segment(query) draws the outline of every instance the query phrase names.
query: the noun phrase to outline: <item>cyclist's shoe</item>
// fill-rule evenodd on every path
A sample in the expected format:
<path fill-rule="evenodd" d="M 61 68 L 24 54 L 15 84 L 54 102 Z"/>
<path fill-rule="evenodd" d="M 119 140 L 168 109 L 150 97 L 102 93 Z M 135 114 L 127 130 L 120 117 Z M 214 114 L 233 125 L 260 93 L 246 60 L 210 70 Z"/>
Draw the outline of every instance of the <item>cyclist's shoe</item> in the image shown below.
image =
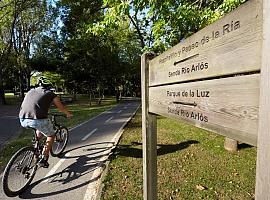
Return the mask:
<path fill-rule="evenodd" d="M 48 158 L 47 159 L 43 157 L 42 157 L 40 161 L 38 163 L 39 166 L 44 168 L 48 168 L 49 167 Z"/>

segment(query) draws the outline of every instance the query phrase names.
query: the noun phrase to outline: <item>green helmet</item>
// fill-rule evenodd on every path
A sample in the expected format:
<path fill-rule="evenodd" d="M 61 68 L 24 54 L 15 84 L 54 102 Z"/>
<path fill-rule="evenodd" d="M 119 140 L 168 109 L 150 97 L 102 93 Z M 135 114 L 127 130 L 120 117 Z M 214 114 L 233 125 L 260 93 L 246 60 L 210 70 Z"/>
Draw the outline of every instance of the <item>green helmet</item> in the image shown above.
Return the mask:
<path fill-rule="evenodd" d="M 45 77 L 39 77 L 37 81 L 37 85 L 40 86 L 47 87 L 51 87 L 52 85 L 53 84 L 49 81 L 51 80 L 49 80 Z"/>

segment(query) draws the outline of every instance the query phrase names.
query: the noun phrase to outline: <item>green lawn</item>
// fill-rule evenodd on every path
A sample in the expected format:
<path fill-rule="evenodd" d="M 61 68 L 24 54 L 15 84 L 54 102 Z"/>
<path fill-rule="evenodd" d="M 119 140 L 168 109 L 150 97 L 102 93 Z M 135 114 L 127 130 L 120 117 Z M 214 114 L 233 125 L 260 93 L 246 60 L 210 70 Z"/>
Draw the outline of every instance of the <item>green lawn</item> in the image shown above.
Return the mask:
<path fill-rule="evenodd" d="M 202 199 L 245 200 L 254 199 L 255 181 L 256 153 L 256 148 L 243 144 L 239 145 L 239 151 L 235 153 L 230 153 L 224 150 L 224 137 L 218 135 L 186 124 L 186 123 L 162 117 L 158 117 L 158 192 L 158 199 L 179 199 L 187 200 Z M 124 132 L 117 148 L 111 159 L 107 176 L 103 180 L 104 186 L 102 194 L 102 199 L 115 199 L 132 200 L 143 199 L 142 151 L 141 126 L 141 113 L 137 113 Z"/>
<path fill-rule="evenodd" d="M 97 105 L 96 103 L 92 103 L 91 107 L 88 100 L 86 97 L 80 96 L 76 102 L 67 105 L 67 108 L 72 112 L 73 116 L 71 119 L 59 118 L 59 122 L 64 125 L 70 128 L 71 128 L 95 116 L 104 111 L 109 109 L 113 106 L 116 105 L 116 101 L 113 97 L 109 98 L 105 98 L 101 103 L 101 105 Z M 11 156 L 19 149 L 24 146 L 31 144 L 31 142 L 33 135 L 32 130 L 30 130 L 22 129 L 21 132 L 18 137 L 15 138 L 7 143 L 4 148 L 0 153 L 0 171 L 4 169 L 3 168 L 7 163 Z M 57 112 L 56 108 L 52 108 L 51 111 L 53 113 Z"/>
<path fill-rule="evenodd" d="M 21 100 L 20 99 L 18 95 L 14 95 L 14 93 L 5 93 L 5 96 L 6 102 L 8 105 L 12 105 L 20 103 Z"/>

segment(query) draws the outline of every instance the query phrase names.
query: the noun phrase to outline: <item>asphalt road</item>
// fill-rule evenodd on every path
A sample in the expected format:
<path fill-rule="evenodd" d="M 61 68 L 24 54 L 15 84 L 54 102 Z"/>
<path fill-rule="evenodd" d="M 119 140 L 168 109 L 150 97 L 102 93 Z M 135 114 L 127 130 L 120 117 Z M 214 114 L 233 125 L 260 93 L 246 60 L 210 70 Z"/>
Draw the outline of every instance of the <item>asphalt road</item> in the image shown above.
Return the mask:
<path fill-rule="evenodd" d="M 18 117 L 19 110 L 19 106 L 17 105 L 6 105 L 4 106 L 0 105 L 0 150 L 2 149 L 5 143 L 6 142 L 11 138 L 16 136 L 19 133 L 20 125 Z"/>
<path fill-rule="evenodd" d="M 64 156 L 60 159 L 51 157 L 49 161 L 50 167 L 47 169 L 42 168 L 37 171 L 37 173 L 28 190 L 18 197 L 12 198 L 13 199 L 23 199 L 62 200 L 82 200 L 95 199 L 97 198 L 101 181 L 100 177 L 105 169 L 108 157 L 118 141 L 126 124 L 131 118 L 134 115 L 140 104 L 139 100 L 127 100 L 108 111 L 101 114 L 74 128 L 70 132 L 70 139 Z M 12 199 L 5 196 L 1 186 L 0 191 L 0 200 Z M 0 183 L 2 184 L 2 179 Z"/>

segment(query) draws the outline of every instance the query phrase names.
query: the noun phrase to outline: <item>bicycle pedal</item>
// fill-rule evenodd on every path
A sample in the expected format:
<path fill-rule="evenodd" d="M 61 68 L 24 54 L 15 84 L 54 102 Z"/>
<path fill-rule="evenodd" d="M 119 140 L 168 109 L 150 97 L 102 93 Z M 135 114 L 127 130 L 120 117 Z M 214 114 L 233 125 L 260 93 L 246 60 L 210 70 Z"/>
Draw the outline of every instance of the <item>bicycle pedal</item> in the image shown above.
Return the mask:
<path fill-rule="evenodd" d="M 38 163 L 39 166 L 44 168 L 48 168 L 49 166 L 49 164 L 47 160 L 43 159 L 41 159 Z"/>
<path fill-rule="evenodd" d="M 42 163 L 38 163 L 38 166 L 41 168 L 48 168 L 49 166 L 48 162 L 47 164 Z"/>

